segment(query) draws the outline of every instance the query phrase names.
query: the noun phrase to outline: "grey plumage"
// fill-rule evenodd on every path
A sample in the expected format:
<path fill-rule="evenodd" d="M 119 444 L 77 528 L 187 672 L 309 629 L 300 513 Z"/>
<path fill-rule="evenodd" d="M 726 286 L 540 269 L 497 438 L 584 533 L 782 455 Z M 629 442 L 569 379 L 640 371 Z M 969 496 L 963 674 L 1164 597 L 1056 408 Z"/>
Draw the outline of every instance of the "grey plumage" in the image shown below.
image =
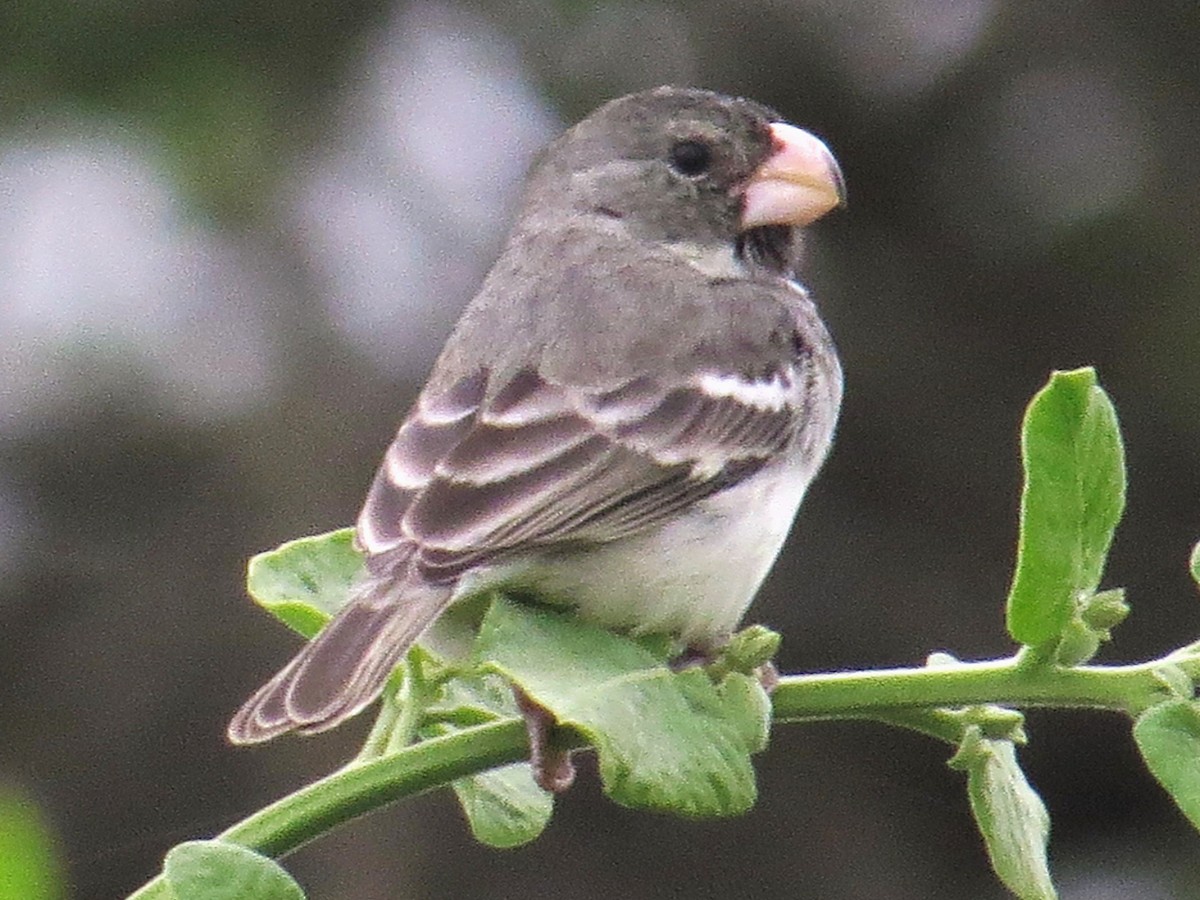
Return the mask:
<path fill-rule="evenodd" d="M 795 508 L 829 448 L 841 395 L 841 373 L 831 341 L 808 295 L 789 280 L 799 239 L 790 224 L 743 228 L 743 187 L 778 148 L 774 113 L 760 105 L 699 91 L 660 89 L 612 101 L 547 147 L 531 169 L 525 201 L 504 251 L 460 321 L 376 475 L 358 522 L 358 539 L 368 558 L 368 576 L 322 633 L 244 705 L 228 729 L 235 743 L 263 740 L 290 730 L 309 732 L 333 727 L 372 701 L 405 651 L 449 604 L 494 585 L 520 586 L 613 628 L 671 630 L 693 645 L 718 645 L 740 618 L 781 544 Z M 711 162 L 699 177 L 672 168 L 681 142 L 702 142 Z M 712 566 L 724 542 L 747 557 Z M 841 189 L 832 159 L 830 181 Z"/>

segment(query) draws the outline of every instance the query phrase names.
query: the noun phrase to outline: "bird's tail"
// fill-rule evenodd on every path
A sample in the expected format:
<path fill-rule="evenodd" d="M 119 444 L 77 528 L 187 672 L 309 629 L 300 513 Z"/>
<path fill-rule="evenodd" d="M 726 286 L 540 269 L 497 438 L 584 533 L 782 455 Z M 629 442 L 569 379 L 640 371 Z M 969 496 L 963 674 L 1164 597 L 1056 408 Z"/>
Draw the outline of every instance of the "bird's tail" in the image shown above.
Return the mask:
<path fill-rule="evenodd" d="M 235 745 L 261 742 L 291 731 L 312 733 L 330 729 L 362 710 L 378 696 L 391 672 L 428 625 L 442 612 L 451 598 L 451 589 L 394 577 L 386 579 L 369 577 L 354 588 L 348 602 L 315 638 L 242 706 L 230 723 L 226 734 Z"/>

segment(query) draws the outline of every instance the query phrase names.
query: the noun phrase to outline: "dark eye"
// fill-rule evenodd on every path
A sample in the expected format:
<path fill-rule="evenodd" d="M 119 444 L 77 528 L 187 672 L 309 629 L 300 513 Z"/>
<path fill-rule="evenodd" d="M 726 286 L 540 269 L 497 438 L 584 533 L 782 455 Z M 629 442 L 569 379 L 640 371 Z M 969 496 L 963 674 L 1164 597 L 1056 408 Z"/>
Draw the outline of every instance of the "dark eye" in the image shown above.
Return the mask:
<path fill-rule="evenodd" d="M 672 145 L 669 152 L 669 162 L 673 169 L 687 177 L 696 177 L 705 173 L 710 167 L 712 163 L 712 151 L 708 144 L 696 140 L 681 140 Z"/>

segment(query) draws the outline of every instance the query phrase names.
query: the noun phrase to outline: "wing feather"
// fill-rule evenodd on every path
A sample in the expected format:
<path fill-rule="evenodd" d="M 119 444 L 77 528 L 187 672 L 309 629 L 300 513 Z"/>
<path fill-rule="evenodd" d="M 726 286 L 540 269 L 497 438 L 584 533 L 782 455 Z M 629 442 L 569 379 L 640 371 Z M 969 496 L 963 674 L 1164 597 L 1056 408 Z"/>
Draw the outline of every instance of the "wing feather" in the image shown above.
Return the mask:
<path fill-rule="evenodd" d="M 422 398 L 398 434 L 377 475 L 359 520 L 360 541 L 369 553 L 414 552 L 417 570 L 432 583 L 448 583 L 469 567 L 496 562 L 524 549 L 615 540 L 656 526 L 686 507 L 747 477 L 789 446 L 797 431 L 800 400 L 794 396 L 795 375 L 790 366 L 750 381 L 725 372 L 683 380 L 644 374 L 604 390 L 584 390 L 551 382 L 527 367 L 499 383 L 469 386 L 484 395 L 460 415 L 428 420 L 426 410 L 466 409 L 438 397 Z M 470 398 L 471 391 L 459 384 L 450 391 Z"/>

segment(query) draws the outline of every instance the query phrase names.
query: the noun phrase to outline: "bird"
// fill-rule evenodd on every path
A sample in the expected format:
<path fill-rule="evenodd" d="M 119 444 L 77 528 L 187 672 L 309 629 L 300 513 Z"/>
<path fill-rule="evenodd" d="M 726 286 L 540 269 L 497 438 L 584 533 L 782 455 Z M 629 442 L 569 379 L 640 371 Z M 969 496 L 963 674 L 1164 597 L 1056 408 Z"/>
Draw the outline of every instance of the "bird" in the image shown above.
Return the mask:
<path fill-rule="evenodd" d="M 716 652 L 739 624 L 781 548 L 803 497 L 829 452 L 841 403 L 843 375 L 833 340 L 796 272 L 808 226 L 846 201 L 842 172 L 826 143 L 755 101 L 694 88 L 660 87 L 611 100 L 556 138 L 532 160 L 515 221 L 497 260 L 458 321 L 420 394 L 386 450 L 356 523 L 356 543 L 365 556 L 365 573 L 326 627 L 239 709 L 227 729 L 231 743 L 257 743 L 288 732 L 313 733 L 331 729 L 370 705 L 414 642 L 428 640 L 441 616 L 497 589 L 571 610 L 582 619 L 619 632 L 669 634 L 695 654 Z M 560 788 L 552 772 L 538 781 Z"/>

